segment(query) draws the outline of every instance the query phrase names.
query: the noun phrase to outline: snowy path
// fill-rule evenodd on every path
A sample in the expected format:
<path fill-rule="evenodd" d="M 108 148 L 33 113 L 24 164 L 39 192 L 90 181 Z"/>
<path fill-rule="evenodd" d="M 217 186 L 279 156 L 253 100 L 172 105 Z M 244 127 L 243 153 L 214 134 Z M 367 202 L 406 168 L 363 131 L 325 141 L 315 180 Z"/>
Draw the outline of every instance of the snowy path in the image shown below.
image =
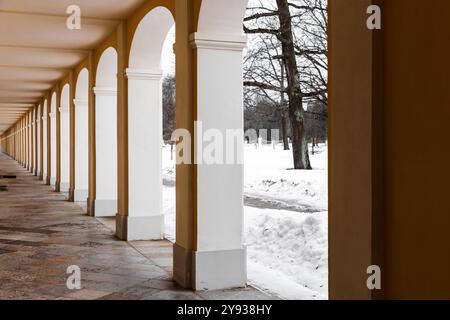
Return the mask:
<path fill-rule="evenodd" d="M 252 195 L 249 193 L 244 193 L 244 205 L 250 207 L 264 209 L 284 210 L 298 212 L 315 213 L 324 211 L 308 204 L 302 204 L 297 201 L 286 201 L 285 199 L 273 198 L 266 196 L 263 198 L 257 195 Z M 175 181 L 173 178 L 165 176 L 163 180 L 163 187 L 174 188 L 175 186 Z"/>
<path fill-rule="evenodd" d="M 269 209 L 290 211 L 308 213 L 315 213 L 323 211 L 315 207 L 311 206 L 307 204 L 303 204 L 296 202 L 290 202 L 283 199 L 275 198 L 272 199 L 269 197 L 262 198 L 258 196 L 254 196 L 247 194 L 249 193 L 244 193 L 244 205 L 250 207 L 262 209 Z"/>

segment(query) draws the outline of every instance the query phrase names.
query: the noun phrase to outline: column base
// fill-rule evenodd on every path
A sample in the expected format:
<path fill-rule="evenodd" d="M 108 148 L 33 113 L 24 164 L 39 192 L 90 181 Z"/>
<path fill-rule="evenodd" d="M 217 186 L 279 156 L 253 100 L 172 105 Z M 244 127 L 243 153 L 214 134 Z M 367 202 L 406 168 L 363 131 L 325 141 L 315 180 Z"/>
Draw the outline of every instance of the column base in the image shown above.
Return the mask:
<path fill-rule="evenodd" d="M 71 188 L 69 188 L 69 192 L 68 199 L 69 202 L 74 202 L 74 190 Z"/>
<path fill-rule="evenodd" d="M 189 289 L 193 288 L 192 276 L 193 266 L 193 250 L 189 250 L 182 247 L 175 243 L 173 247 L 173 275 L 174 281 L 184 288 Z"/>
<path fill-rule="evenodd" d="M 59 185 L 59 192 L 69 192 L 70 190 L 70 183 L 66 182 L 60 182 Z"/>
<path fill-rule="evenodd" d="M 56 181 L 55 184 L 55 190 L 56 192 L 60 192 L 61 188 L 60 187 L 60 182 Z"/>
<path fill-rule="evenodd" d="M 94 210 L 95 205 L 95 201 L 88 197 L 87 200 L 87 215 L 93 217 L 95 216 L 95 208 Z"/>
<path fill-rule="evenodd" d="M 56 178 L 54 177 L 50 177 L 49 181 L 49 185 L 56 186 Z"/>
<path fill-rule="evenodd" d="M 118 214 L 116 216 L 116 237 L 122 240 L 129 241 L 161 240 L 164 238 L 164 215 L 152 216 L 144 216 L 140 217 L 126 216 Z"/>
<path fill-rule="evenodd" d="M 92 200 L 90 204 L 90 210 L 89 215 L 93 216 L 94 217 L 112 217 L 116 216 L 117 212 L 117 200 Z"/>
<path fill-rule="evenodd" d="M 200 252 L 185 249 L 176 244 L 174 246 L 174 280 L 182 287 L 199 291 L 208 290 L 218 290 L 245 287 L 247 284 L 247 257 L 246 248 L 233 250 Z"/>
<path fill-rule="evenodd" d="M 72 202 L 86 202 L 88 198 L 88 190 L 69 190 L 69 196 Z"/>

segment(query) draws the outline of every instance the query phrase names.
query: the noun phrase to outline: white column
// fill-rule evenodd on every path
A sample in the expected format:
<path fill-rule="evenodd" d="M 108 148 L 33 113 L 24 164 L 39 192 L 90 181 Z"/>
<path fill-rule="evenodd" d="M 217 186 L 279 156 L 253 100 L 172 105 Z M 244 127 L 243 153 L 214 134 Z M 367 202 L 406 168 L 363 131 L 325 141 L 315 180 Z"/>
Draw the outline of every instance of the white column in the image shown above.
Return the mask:
<path fill-rule="evenodd" d="M 39 178 L 42 174 L 40 170 L 41 160 L 41 147 L 40 149 L 41 143 L 41 132 L 40 113 L 41 107 L 39 108 L 38 117 L 36 117 L 37 135 L 37 144 L 36 153 L 37 157 L 36 166 L 36 174 Z"/>
<path fill-rule="evenodd" d="M 51 171 L 50 184 L 55 187 L 56 181 L 56 114 L 52 112 L 53 113 L 50 113 L 51 136 Z"/>
<path fill-rule="evenodd" d="M 36 152 L 37 151 L 36 140 L 36 129 L 37 125 L 35 119 L 35 114 L 33 110 L 32 117 L 32 166 L 33 172 L 32 172 L 35 176 L 37 173 Z"/>
<path fill-rule="evenodd" d="M 87 201 L 88 195 L 88 100 L 80 100 L 74 99 L 75 111 L 75 179 L 74 202 L 82 202 Z"/>
<path fill-rule="evenodd" d="M 30 170 L 30 130 L 30 116 L 31 115 L 27 114 L 26 119 L 26 134 L 25 139 L 26 147 L 26 151 L 25 168 L 28 170 Z"/>
<path fill-rule="evenodd" d="M 42 118 L 43 128 L 43 173 L 43 180 L 44 182 L 47 181 L 48 174 L 47 169 L 47 165 L 48 161 L 47 156 L 47 124 L 48 126 L 47 120 L 47 116 L 45 112 Z"/>
<path fill-rule="evenodd" d="M 243 164 L 242 160 L 243 144 L 243 133 L 237 140 L 237 144 L 233 151 L 241 158 L 233 164 L 197 164 L 197 249 L 192 260 L 194 265 L 193 285 L 196 290 L 212 289 L 246 286 L 246 250 L 243 244 Z M 227 134 L 227 130 L 243 130 L 243 99 L 242 72 L 243 51 L 247 41 L 246 37 L 238 36 L 198 34 L 192 35 L 191 40 L 197 51 L 197 121 L 201 123 L 203 132 L 210 129 L 220 132 L 224 138 Z M 207 143 L 197 143 L 201 137 L 196 135 L 197 148 L 197 161 L 201 161 L 198 154 L 202 155 Z M 227 154 L 224 149 L 223 153 L 225 161 Z M 224 148 L 229 141 L 224 140 Z"/>
<path fill-rule="evenodd" d="M 28 140 L 29 145 L 28 150 L 28 169 L 32 174 L 33 170 L 33 161 L 32 157 L 33 153 L 33 140 L 32 142 L 33 134 L 33 123 L 32 112 L 30 112 L 28 118 L 29 123 L 28 128 Z"/>
<path fill-rule="evenodd" d="M 60 113 L 60 119 L 61 151 L 61 173 L 60 192 L 68 192 L 70 187 L 70 115 L 68 106 L 63 106 L 59 109 Z"/>
<path fill-rule="evenodd" d="M 126 226 L 127 240 L 158 240 L 164 238 L 164 217 L 162 209 L 162 80 L 162 70 L 146 70 L 126 69 L 129 89 L 128 94 L 128 141 L 129 181 L 129 205 Z"/>
<path fill-rule="evenodd" d="M 96 178 L 96 198 L 94 202 L 94 213 L 96 217 L 113 216 L 117 214 L 117 88 L 103 88 L 95 87 L 94 91 L 96 98 Z"/>

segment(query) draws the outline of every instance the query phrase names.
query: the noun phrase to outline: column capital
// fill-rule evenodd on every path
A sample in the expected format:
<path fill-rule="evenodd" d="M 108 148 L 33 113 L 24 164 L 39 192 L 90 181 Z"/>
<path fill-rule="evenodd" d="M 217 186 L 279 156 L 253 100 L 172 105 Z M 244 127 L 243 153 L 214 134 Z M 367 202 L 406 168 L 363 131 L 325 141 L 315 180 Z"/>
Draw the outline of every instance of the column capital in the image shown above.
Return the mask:
<path fill-rule="evenodd" d="M 78 107 L 88 107 L 88 100 L 84 99 L 74 99 L 73 101 L 75 106 Z"/>
<path fill-rule="evenodd" d="M 204 33 L 194 33 L 190 35 L 190 43 L 194 49 L 204 49 L 219 50 L 238 51 L 242 51 L 247 45 L 247 36 L 243 35 L 222 34 Z"/>
<path fill-rule="evenodd" d="M 139 80 L 161 80 L 163 73 L 161 69 L 137 69 L 127 68 L 124 73 L 125 75 L 128 79 Z"/>
<path fill-rule="evenodd" d="M 60 114 L 61 113 L 68 113 L 69 112 L 69 108 L 61 107 L 59 109 Z"/>
<path fill-rule="evenodd" d="M 113 87 L 94 87 L 93 90 L 95 95 L 98 96 L 116 96 L 117 94 L 117 88 Z"/>

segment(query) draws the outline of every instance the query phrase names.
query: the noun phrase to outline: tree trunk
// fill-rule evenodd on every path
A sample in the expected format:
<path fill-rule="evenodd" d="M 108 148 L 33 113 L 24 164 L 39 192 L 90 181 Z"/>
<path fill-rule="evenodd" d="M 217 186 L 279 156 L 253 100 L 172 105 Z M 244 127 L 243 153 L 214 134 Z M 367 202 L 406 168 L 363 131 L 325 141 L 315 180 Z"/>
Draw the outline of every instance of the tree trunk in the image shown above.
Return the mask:
<path fill-rule="evenodd" d="M 287 125 L 287 121 L 286 116 L 284 111 L 282 109 L 281 114 L 281 131 L 284 148 L 286 151 L 290 150 L 289 142 L 288 138 Z"/>
<path fill-rule="evenodd" d="M 292 143 L 294 163 L 294 169 L 312 169 L 309 158 L 308 147 L 305 134 L 303 100 L 303 96 L 301 91 L 299 70 L 298 69 L 293 38 L 291 14 L 290 15 L 289 5 L 287 0 L 277 0 L 279 21 L 280 21 L 280 27 L 279 38 L 282 45 L 282 52 L 287 76 L 289 104 L 289 118 L 291 123 L 292 133 Z"/>
<path fill-rule="evenodd" d="M 281 125 L 282 137 L 284 146 L 284 150 L 286 151 L 290 150 L 289 142 L 288 138 L 287 129 L 286 113 L 285 108 L 286 110 L 286 105 L 285 92 L 281 90 L 280 97 L 280 105 Z M 283 59 L 280 59 L 281 79 L 281 88 L 285 89 L 285 68 Z"/>
<path fill-rule="evenodd" d="M 306 137 L 304 123 L 304 119 L 299 117 L 295 114 L 290 113 L 290 119 L 292 131 L 292 144 L 294 163 L 294 169 L 303 169 L 310 170 L 312 169 L 309 158 L 308 143 Z"/>

